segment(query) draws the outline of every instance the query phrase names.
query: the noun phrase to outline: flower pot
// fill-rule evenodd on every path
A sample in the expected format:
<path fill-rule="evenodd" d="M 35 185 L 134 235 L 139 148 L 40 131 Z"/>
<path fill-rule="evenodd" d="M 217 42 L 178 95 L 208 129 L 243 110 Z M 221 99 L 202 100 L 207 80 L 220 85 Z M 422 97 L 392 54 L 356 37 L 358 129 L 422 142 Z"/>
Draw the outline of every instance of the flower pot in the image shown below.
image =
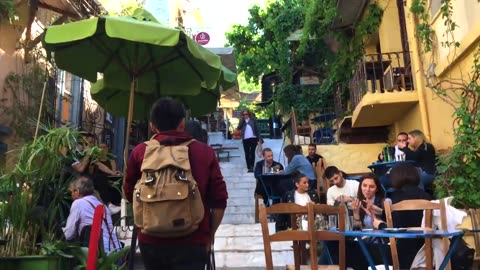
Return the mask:
<path fill-rule="evenodd" d="M 61 270 L 65 268 L 62 267 L 62 261 L 60 257 L 48 256 L 20 256 L 16 257 L 0 257 L 0 270 L 14 269 L 17 270 L 27 270 L 31 269 L 40 270 Z"/>

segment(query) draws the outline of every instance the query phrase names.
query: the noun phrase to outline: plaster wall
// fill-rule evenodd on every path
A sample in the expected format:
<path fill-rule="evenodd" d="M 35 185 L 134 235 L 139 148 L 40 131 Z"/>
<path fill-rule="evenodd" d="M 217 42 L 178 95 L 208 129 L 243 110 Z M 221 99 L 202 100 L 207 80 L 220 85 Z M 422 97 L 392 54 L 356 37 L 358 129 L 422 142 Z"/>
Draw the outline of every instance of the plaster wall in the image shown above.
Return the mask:
<path fill-rule="evenodd" d="M 340 144 L 336 145 L 317 145 L 317 153 L 323 156 L 325 159 L 327 166 L 335 166 L 347 173 L 362 173 L 369 172 L 368 166 L 377 160 L 378 155 L 386 144 Z M 305 156 L 308 152 L 308 146 L 303 144 L 302 149 Z"/>

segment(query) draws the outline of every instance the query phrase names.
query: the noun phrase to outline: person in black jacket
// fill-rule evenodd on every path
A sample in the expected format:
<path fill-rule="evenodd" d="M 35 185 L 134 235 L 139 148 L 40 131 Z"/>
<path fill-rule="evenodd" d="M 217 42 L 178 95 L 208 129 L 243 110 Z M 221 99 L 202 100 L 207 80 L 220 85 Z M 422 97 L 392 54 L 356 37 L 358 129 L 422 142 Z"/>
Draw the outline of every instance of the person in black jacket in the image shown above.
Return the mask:
<path fill-rule="evenodd" d="M 295 203 L 304 206 L 308 203 L 319 203 L 319 197 L 315 190 L 309 187 L 309 179 L 304 175 L 300 173 L 297 173 L 294 178 L 296 189 L 286 192 L 282 198 L 281 202 L 286 203 Z M 278 215 L 276 222 L 276 231 L 286 230 L 291 227 L 291 224 L 289 215 Z"/>
<path fill-rule="evenodd" d="M 267 196 L 263 186 L 259 183 L 259 179 L 258 181 L 260 175 L 269 173 L 278 171 L 284 169 L 282 165 L 278 162 L 273 160 L 273 152 L 270 148 L 266 148 L 262 150 L 262 154 L 264 158 L 263 160 L 257 162 L 255 166 L 254 174 L 257 179 L 256 187 L 255 190 L 255 194 L 261 195 L 263 199 L 265 204 L 267 204 Z"/>
<path fill-rule="evenodd" d="M 257 120 L 249 110 L 244 110 L 242 113 L 242 117 L 236 129 L 241 131 L 241 136 L 244 149 L 247 168 L 249 172 L 253 172 L 255 159 L 255 149 L 258 143 L 261 138 L 259 129 L 257 124 Z"/>
<path fill-rule="evenodd" d="M 420 178 L 420 188 L 424 189 L 425 186 L 431 186 L 435 178 L 436 170 L 436 156 L 435 149 L 433 145 L 427 142 L 425 136 L 423 132 L 419 130 L 413 130 L 408 133 L 408 144 L 405 142 L 400 142 L 398 145 L 400 150 L 404 152 L 406 156 L 406 160 L 412 160 L 416 162 L 417 166 L 421 169 Z M 408 145 L 412 148 L 411 150 L 408 146 Z"/>
<path fill-rule="evenodd" d="M 418 187 L 420 181 L 420 177 L 417 168 L 406 162 L 402 162 L 392 168 L 391 174 L 392 180 L 392 187 L 396 188 L 392 194 L 391 199 L 393 204 L 406 200 L 420 199 L 431 200 L 431 196 L 427 193 Z M 397 239 L 396 243 L 400 266 L 401 269 L 409 269 L 411 264 L 417 253 L 424 243 L 424 239 Z M 423 214 L 423 210 L 413 210 L 411 211 L 397 211 L 392 213 L 393 227 L 397 228 L 420 227 L 422 222 Z M 374 227 L 380 229 L 386 228 L 386 223 L 374 215 L 369 209 L 365 209 L 366 213 L 372 217 Z"/>

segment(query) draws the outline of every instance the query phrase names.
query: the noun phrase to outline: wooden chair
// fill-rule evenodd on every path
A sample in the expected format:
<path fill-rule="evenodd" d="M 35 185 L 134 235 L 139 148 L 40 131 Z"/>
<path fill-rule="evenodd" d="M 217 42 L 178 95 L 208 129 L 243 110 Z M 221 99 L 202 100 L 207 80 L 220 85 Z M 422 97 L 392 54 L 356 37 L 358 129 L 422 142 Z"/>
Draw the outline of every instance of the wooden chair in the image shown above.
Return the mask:
<path fill-rule="evenodd" d="M 280 204 L 275 204 L 267 208 L 262 203 L 259 207 L 260 223 L 261 223 L 264 246 L 266 265 L 266 270 L 273 270 L 273 264 L 271 244 L 273 242 L 293 241 L 294 259 L 295 265 L 293 268 L 287 265 L 287 269 L 291 269 L 300 270 L 300 241 L 309 241 L 309 232 L 305 231 L 297 230 L 296 221 L 296 215 L 308 215 L 308 210 L 307 206 L 302 206 L 292 203 L 278 203 Z M 272 215 L 274 214 L 286 214 L 290 215 L 291 219 L 292 230 L 287 230 L 278 232 L 271 234 L 270 233 L 268 225 L 267 215 Z"/>
<path fill-rule="evenodd" d="M 417 200 L 405 200 L 392 205 L 387 201 L 385 201 L 384 205 L 388 227 L 393 229 L 392 212 L 399 211 L 424 210 L 425 228 L 433 228 L 433 210 L 440 210 L 441 222 L 442 229 L 447 229 L 446 210 L 444 200 L 440 200 L 440 202 L 436 203 L 426 200 L 419 199 Z M 433 261 L 432 238 L 428 239 L 425 239 L 425 249 L 427 269 L 433 269 Z M 396 243 L 396 238 L 390 238 L 390 243 L 392 259 L 394 269 L 400 269 Z M 449 248 L 449 242 L 447 238 L 442 238 L 444 254 L 445 256 Z M 446 270 L 452 269 L 450 263 L 448 263 Z"/>
<path fill-rule="evenodd" d="M 321 201 L 320 202 L 322 203 L 326 203 L 326 193 L 328 189 L 330 186 L 330 182 L 324 176 L 325 164 L 324 166 L 323 158 L 321 162 L 320 162 L 316 165 L 312 162 L 312 166 L 316 174 L 317 181 L 317 185 L 316 190 L 319 197 Z M 324 199 L 324 201 L 321 200 Z"/>
<path fill-rule="evenodd" d="M 316 214 L 337 215 L 338 217 L 338 230 L 342 232 L 345 231 L 346 208 L 344 204 L 337 207 L 321 204 L 308 204 L 308 230 L 310 234 L 310 248 L 311 270 L 318 269 L 341 269 L 339 270 L 347 269 L 346 264 L 345 237 L 337 233 L 329 231 L 316 231 L 314 224 Z M 314 262 L 317 262 L 317 241 L 339 241 L 339 264 L 334 266 L 332 265 L 318 265 Z"/>
<path fill-rule="evenodd" d="M 480 229 L 480 209 L 470 209 L 469 211 L 471 216 L 472 228 L 472 229 L 476 230 Z M 473 233 L 475 249 L 475 253 L 474 262 L 476 263 L 480 262 L 480 233 Z"/>

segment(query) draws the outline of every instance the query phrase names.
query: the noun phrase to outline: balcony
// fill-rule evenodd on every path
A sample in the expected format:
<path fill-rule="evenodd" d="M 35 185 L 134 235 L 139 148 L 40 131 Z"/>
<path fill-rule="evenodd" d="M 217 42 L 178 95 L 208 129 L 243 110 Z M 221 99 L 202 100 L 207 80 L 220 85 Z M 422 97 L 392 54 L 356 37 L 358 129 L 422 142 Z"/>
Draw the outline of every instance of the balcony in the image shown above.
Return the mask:
<path fill-rule="evenodd" d="M 353 127 L 388 126 L 392 124 L 399 119 L 409 110 L 415 106 L 418 102 L 418 96 L 415 90 L 409 52 L 392 52 L 390 53 L 368 54 L 363 57 L 358 63 L 354 74 L 349 84 L 351 104 L 354 109 L 352 120 Z"/>

